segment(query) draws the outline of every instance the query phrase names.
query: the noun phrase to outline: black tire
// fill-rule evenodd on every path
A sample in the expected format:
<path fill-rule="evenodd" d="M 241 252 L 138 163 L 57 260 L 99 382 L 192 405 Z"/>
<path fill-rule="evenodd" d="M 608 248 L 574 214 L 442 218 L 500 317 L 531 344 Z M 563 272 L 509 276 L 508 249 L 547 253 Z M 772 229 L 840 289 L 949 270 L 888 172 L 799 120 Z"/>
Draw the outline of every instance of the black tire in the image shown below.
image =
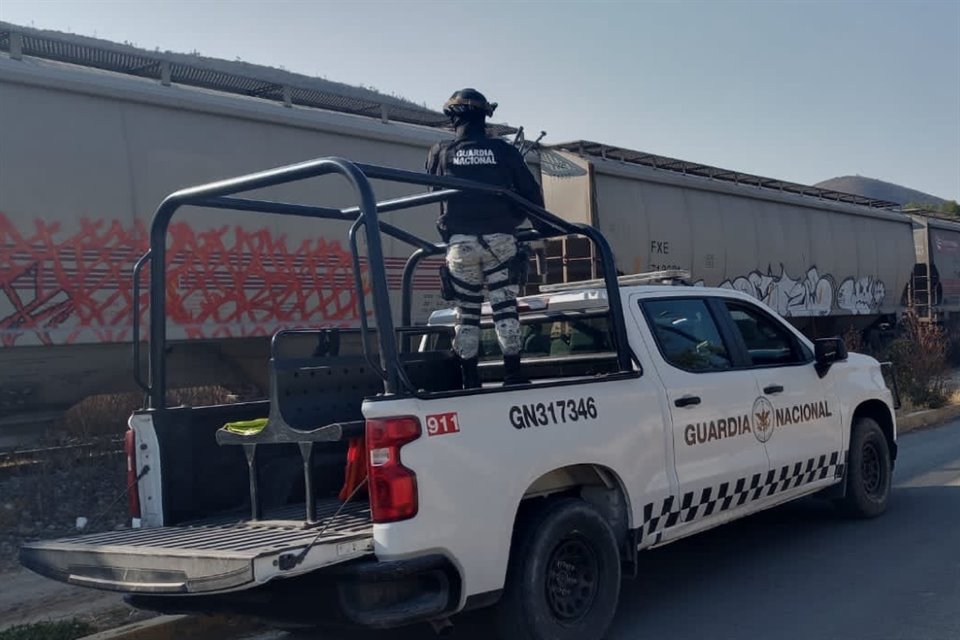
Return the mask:
<path fill-rule="evenodd" d="M 892 476 L 892 464 L 887 439 L 877 422 L 871 418 L 862 417 L 856 419 L 853 425 L 847 462 L 845 496 L 837 502 L 837 506 L 848 516 L 862 518 L 871 518 L 879 516 L 886 510 L 890 495 Z"/>
<path fill-rule="evenodd" d="M 621 567 L 616 537 L 609 523 L 596 509 L 582 500 L 566 498 L 548 502 L 519 520 L 514 536 L 504 592 L 495 610 L 494 622 L 499 636 L 505 640 L 601 640 L 613 619 L 620 591 Z"/>

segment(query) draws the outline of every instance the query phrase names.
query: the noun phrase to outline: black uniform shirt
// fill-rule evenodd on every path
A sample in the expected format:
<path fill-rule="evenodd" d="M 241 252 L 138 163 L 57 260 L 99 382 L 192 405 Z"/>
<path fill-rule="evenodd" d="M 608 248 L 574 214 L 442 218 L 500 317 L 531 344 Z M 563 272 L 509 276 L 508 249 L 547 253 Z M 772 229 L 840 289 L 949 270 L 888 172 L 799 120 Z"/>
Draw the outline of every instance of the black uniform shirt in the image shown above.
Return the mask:
<path fill-rule="evenodd" d="M 451 176 L 509 188 L 525 199 L 542 207 L 543 199 L 541 188 L 527 167 L 519 151 L 506 141 L 481 135 L 465 135 L 454 140 L 437 143 L 430 150 L 426 164 L 427 171 L 432 174 Z M 499 197 L 479 194 L 464 194 L 454 197 L 444 204 L 438 227 L 445 239 L 454 234 L 476 235 L 498 233 L 513 234 L 526 215 L 507 200 Z"/>

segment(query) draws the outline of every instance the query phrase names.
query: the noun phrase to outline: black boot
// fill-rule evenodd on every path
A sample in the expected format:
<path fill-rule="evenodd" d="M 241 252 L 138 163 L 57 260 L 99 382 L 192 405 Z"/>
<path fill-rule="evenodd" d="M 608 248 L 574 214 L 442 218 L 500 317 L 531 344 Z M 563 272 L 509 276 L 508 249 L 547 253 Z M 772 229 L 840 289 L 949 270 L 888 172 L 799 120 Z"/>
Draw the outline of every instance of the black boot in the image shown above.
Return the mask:
<path fill-rule="evenodd" d="M 504 376 L 503 385 L 506 386 L 529 384 L 530 380 L 522 374 L 521 369 L 520 354 L 515 355 L 504 355 Z"/>
<path fill-rule="evenodd" d="M 460 359 L 463 383 L 463 389 L 472 389 L 481 388 L 481 384 L 478 369 L 478 358 L 474 357 L 469 359 Z"/>

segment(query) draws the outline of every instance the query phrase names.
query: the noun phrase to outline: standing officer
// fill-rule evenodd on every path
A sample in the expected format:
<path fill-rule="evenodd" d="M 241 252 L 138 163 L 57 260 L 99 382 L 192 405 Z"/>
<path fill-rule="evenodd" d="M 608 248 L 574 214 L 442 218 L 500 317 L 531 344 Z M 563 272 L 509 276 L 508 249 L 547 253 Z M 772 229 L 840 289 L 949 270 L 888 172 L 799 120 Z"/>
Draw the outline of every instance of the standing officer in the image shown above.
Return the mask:
<path fill-rule="evenodd" d="M 457 306 L 457 320 L 454 349 L 461 361 L 465 388 L 479 388 L 478 359 L 481 309 L 485 285 L 492 308 L 496 332 L 504 358 L 504 385 L 528 383 L 520 371 L 520 329 L 516 299 L 520 285 L 512 275 L 516 270 L 511 268 L 517 253 L 516 229 L 527 217 L 510 202 L 494 195 L 476 194 L 461 194 L 450 199 L 442 208 L 437 228 L 448 245 L 445 261 Z M 504 140 L 486 137 L 485 119 L 493 114 L 497 104 L 491 103 L 476 89 L 466 88 L 454 93 L 444 104 L 443 111 L 450 119 L 456 131 L 455 140 L 439 142 L 430 149 L 426 164 L 427 171 L 435 175 L 456 177 L 508 188 L 534 204 L 543 206 L 542 191 L 517 149 Z"/>

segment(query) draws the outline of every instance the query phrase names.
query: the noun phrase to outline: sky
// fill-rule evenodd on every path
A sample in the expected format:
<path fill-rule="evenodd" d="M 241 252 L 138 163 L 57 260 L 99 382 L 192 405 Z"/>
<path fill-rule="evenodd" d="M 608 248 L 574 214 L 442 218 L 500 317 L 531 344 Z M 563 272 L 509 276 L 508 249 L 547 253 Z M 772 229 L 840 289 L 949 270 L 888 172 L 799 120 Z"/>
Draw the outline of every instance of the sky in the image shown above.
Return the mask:
<path fill-rule="evenodd" d="M 960 201 L 960 0 L 856 1 L 571 2 L 420 1 L 227 0 L 0 0 L 0 20 L 168 50 L 263 64 L 392 93 L 438 109 L 453 90 L 471 85 L 500 104 L 494 120 L 525 128 L 533 136 L 545 129 L 547 144 L 582 139 L 808 184 L 836 176 L 857 174 L 893 182 L 943 198 Z"/>

